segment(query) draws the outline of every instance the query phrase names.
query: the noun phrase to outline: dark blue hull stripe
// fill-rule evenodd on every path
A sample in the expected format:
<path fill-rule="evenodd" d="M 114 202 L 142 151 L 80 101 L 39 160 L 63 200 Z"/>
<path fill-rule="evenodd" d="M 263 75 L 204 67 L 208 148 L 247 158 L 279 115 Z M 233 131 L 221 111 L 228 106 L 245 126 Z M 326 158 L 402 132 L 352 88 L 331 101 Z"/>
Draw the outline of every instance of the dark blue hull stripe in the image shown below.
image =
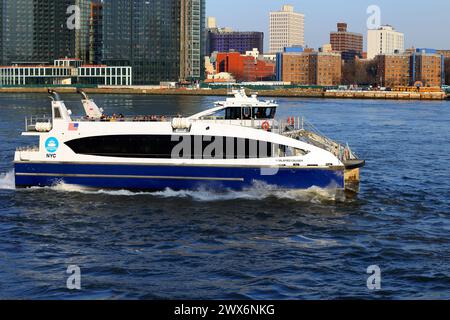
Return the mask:
<path fill-rule="evenodd" d="M 23 176 L 46 177 L 60 177 L 83 178 L 98 178 L 121 179 L 151 179 L 184 180 L 188 180 L 211 181 L 239 181 L 244 182 L 244 178 L 226 178 L 204 177 L 198 177 L 176 176 L 148 176 L 126 175 L 107 175 L 85 174 L 67 174 L 45 173 L 16 173 L 16 176 Z"/>
<path fill-rule="evenodd" d="M 15 163 L 16 187 L 51 186 L 61 182 L 95 188 L 155 190 L 163 190 L 167 188 L 178 190 L 197 189 L 202 187 L 217 188 L 223 188 L 239 190 L 250 186 L 256 182 L 260 182 L 286 189 L 307 189 L 314 186 L 323 188 L 332 187 L 344 189 L 344 171 L 321 168 L 281 168 L 270 173 L 267 168 L 247 167 L 216 167 L 194 166 L 158 166 L 126 165 L 78 164 L 52 163 Z"/>

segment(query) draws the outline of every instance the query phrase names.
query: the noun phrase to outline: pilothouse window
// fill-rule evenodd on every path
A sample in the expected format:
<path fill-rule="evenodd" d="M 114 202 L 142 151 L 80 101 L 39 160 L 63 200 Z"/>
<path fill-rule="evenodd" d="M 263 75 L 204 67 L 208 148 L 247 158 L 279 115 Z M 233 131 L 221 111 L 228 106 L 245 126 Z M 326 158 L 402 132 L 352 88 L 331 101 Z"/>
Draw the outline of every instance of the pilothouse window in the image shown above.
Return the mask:
<path fill-rule="evenodd" d="M 56 119 L 60 119 L 62 118 L 61 115 L 60 109 L 57 107 L 55 107 L 54 110 L 54 118 Z"/>
<path fill-rule="evenodd" d="M 252 119 L 259 120 L 267 120 L 274 119 L 276 114 L 276 107 L 245 107 L 245 106 L 241 108 L 239 107 L 230 107 L 225 109 L 225 116 L 224 114 L 226 120 L 248 120 Z M 220 117 L 222 113 L 219 112 L 214 115 Z"/>
<path fill-rule="evenodd" d="M 226 111 L 226 120 L 241 120 L 241 108 L 227 108 Z"/>
<path fill-rule="evenodd" d="M 253 108 L 253 118 L 257 120 L 262 119 L 273 119 L 275 118 L 276 108 L 272 107 L 256 107 L 258 108 Z"/>

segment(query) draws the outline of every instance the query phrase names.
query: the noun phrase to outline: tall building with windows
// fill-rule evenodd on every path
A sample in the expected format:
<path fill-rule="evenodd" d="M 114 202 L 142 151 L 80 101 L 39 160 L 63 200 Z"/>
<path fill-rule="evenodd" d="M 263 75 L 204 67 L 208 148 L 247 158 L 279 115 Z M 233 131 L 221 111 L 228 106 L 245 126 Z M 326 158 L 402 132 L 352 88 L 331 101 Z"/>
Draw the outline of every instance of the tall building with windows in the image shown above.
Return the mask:
<path fill-rule="evenodd" d="M 342 69 L 342 61 L 341 54 L 337 52 L 326 52 L 305 51 L 301 48 L 292 48 L 286 48 L 283 53 L 279 53 L 277 56 L 277 81 L 290 82 L 294 84 L 303 85 L 336 86 L 341 83 Z"/>
<path fill-rule="evenodd" d="M 90 62 L 90 39 L 91 7 L 94 0 L 77 0 L 76 4 L 80 9 L 80 29 L 75 31 L 75 53 L 74 57 L 86 62 Z"/>
<path fill-rule="evenodd" d="M 436 50 L 432 49 L 417 49 L 411 56 L 411 85 L 416 85 L 420 84 L 421 86 L 430 87 L 440 87 L 443 83 L 445 78 L 444 69 L 444 56 Z"/>
<path fill-rule="evenodd" d="M 274 54 L 283 52 L 283 48 L 297 46 L 305 46 L 304 30 L 304 22 L 305 18 L 303 14 L 295 12 L 293 6 L 289 5 L 284 5 L 281 11 L 271 12 L 270 15 L 270 53 Z"/>
<path fill-rule="evenodd" d="M 402 54 L 377 55 L 378 68 L 378 80 L 382 86 L 392 87 L 399 86 L 440 87 L 443 83 L 445 77 L 444 70 L 444 56 L 434 49 L 415 49 L 410 52 Z"/>
<path fill-rule="evenodd" d="M 32 0 L 16 0 L 14 1 L 2 0 L 2 23 L 1 27 L 2 47 L 2 55 L 1 59 L 3 65 L 9 64 L 18 61 L 28 61 L 39 60 L 36 54 L 34 54 L 34 9 Z"/>
<path fill-rule="evenodd" d="M 381 27 L 378 29 L 368 30 L 367 47 L 367 59 L 374 59 L 378 55 L 401 54 L 405 52 L 405 47 L 404 34 L 397 31 L 391 26 L 387 25 Z"/>
<path fill-rule="evenodd" d="M 337 23 L 337 32 L 330 32 L 330 42 L 333 50 L 341 53 L 344 61 L 353 61 L 357 57 L 362 58 L 363 48 L 363 35 L 358 33 L 349 32 L 347 29 L 347 23 Z"/>
<path fill-rule="evenodd" d="M 262 54 L 264 49 L 264 32 L 244 32 L 219 29 L 213 29 L 208 31 L 208 46 L 207 55 L 210 55 L 214 52 L 226 52 L 235 51 L 244 54 L 248 51 L 252 51 L 254 48 L 258 49 L 258 52 Z"/>
<path fill-rule="evenodd" d="M 1 0 L 0 3 L 0 64 L 3 56 L 3 1 Z"/>
<path fill-rule="evenodd" d="M 180 18 L 181 22 L 180 29 L 180 78 L 181 81 L 189 81 L 194 82 L 204 78 L 204 48 L 206 44 L 205 33 L 205 22 L 206 0 L 181 0 L 181 7 Z"/>
<path fill-rule="evenodd" d="M 102 60 L 103 34 L 103 4 L 101 0 L 96 0 L 91 3 L 90 19 L 89 28 L 90 28 L 89 35 L 89 42 L 90 46 L 89 51 L 89 64 L 100 64 Z"/>
<path fill-rule="evenodd" d="M 387 87 L 404 86 L 409 86 L 410 82 L 410 54 L 384 54 L 377 56 L 377 80 L 381 86 Z"/>
<path fill-rule="evenodd" d="M 65 56 L 85 59 L 89 44 L 88 23 L 90 0 L 1 0 L 1 15 L 0 36 L 2 40 L 1 61 L 3 65 L 24 63 L 31 64 L 51 64 L 55 60 Z M 80 29 L 69 29 L 67 23 L 68 16 L 67 11 L 72 4 L 80 7 Z"/>
<path fill-rule="evenodd" d="M 138 84 L 153 84 L 165 81 L 194 81 L 203 78 L 203 50 L 205 38 L 205 0 L 103 0 L 103 62 L 109 65 L 129 65 L 133 67 L 133 83 Z"/>

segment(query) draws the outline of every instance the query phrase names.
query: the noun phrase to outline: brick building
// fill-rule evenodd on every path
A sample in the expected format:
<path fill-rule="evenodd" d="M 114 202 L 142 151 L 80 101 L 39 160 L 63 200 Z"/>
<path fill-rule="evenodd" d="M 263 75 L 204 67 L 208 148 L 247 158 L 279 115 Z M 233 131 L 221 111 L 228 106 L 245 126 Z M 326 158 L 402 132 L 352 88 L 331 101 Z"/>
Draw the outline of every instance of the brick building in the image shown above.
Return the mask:
<path fill-rule="evenodd" d="M 254 56 L 242 55 L 238 52 L 230 52 L 228 53 L 217 53 L 216 66 L 216 73 L 231 73 L 237 81 L 250 81 L 248 82 L 258 81 L 273 80 L 275 76 L 275 64 L 263 60 L 257 59 Z"/>
<path fill-rule="evenodd" d="M 333 51 L 341 52 L 343 61 L 353 61 L 357 57 L 361 58 L 363 51 L 363 35 L 358 33 L 348 32 L 346 23 L 337 23 L 337 32 L 330 32 L 330 41 Z"/>
<path fill-rule="evenodd" d="M 282 81 L 295 83 L 301 85 L 309 85 L 314 83 L 314 78 L 312 77 L 311 66 L 312 62 L 311 55 L 304 53 L 287 53 L 282 55 L 282 76 L 280 80 Z"/>
<path fill-rule="evenodd" d="M 332 86 L 341 84 L 342 65 L 341 54 L 334 52 L 330 53 L 308 52 L 289 52 L 289 51 L 278 55 L 277 80 L 287 82 L 291 82 L 300 85 L 311 85 Z"/>
<path fill-rule="evenodd" d="M 385 87 L 406 86 L 410 85 L 410 55 L 406 54 L 394 54 L 390 55 L 381 55 L 377 57 L 377 62 L 378 68 L 377 79 L 380 85 Z"/>
<path fill-rule="evenodd" d="M 436 53 L 444 56 L 444 58 L 450 58 L 450 50 L 437 50 Z"/>
<path fill-rule="evenodd" d="M 342 72 L 342 59 L 341 54 L 335 53 L 315 53 L 311 55 L 311 61 L 313 81 L 314 85 L 327 86 L 332 86 L 341 84 Z"/>
<path fill-rule="evenodd" d="M 381 85 L 386 87 L 403 86 L 413 86 L 417 85 L 427 87 L 438 87 L 443 84 L 444 74 L 444 56 L 440 54 L 435 50 L 431 49 L 410 49 L 404 54 L 399 54 L 381 55 L 377 56 L 378 69 L 377 78 Z"/>
<path fill-rule="evenodd" d="M 435 50 L 425 49 L 417 49 L 415 53 L 411 55 L 411 84 L 421 83 L 424 87 L 431 87 L 440 86 L 443 84 L 444 74 L 444 57 L 436 52 Z"/>

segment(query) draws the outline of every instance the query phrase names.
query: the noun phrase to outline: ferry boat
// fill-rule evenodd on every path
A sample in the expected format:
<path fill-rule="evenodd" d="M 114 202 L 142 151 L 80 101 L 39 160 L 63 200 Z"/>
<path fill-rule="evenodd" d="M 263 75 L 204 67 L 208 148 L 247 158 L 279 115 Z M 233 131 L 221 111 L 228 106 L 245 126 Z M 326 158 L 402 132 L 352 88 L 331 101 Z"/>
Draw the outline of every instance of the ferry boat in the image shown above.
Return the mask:
<path fill-rule="evenodd" d="M 81 117 L 74 117 L 58 93 L 50 90 L 52 116 L 27 118 L 24 136 L 38 137 L 39 145 L 18 149 L 15 153 L 15 184 L 19 188 L 52 186 L 60 182 L 87 187 L 105 189 L 148 190 L 190 190 L 204 188 L 240 190 L 250 187 L 257 182 L 282 189 L 308 189 L 312 187 L 329 188 L 358 192 L 360 176 L 358 171 L 366 164 L 353 153 L 349 146 L 340 144 L 322 135 L 302 118 L 276 119 L 278 104 L 273 101 L 262 101 L 254 94 L 247 96 L 244 89 L 232 90 L 233 97 L 215 103 L 212 108 L 188 117 L 148 116 L 138 116 L 126 117 L 122 115 L 106 116 L 103 110 L 81 90 L 82 104 L 86 114 Z"/>

